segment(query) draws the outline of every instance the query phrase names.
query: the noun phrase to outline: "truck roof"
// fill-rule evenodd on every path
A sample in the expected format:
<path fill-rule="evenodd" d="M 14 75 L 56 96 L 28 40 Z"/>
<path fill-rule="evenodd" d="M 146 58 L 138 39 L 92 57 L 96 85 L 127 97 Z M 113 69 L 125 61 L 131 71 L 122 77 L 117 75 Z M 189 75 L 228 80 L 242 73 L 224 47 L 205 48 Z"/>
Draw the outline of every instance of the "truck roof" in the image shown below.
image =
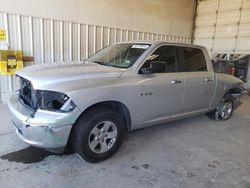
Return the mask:
<path fill-rule="evenodd" d="M 149 44 L 153 45 L 154 43 L 154 45 L 161 44 L 165 44 L 174 45 L 185 46 L 198 48 L 207 49 L 203 46 L 197 45 L 196 44 L 186 43 L 173 42 L 163 41 L 152 40 L 146 41 L 144 40 L 140 41 L 136 40 L 134 41 L 118 42 L 119 43 L 132 43 L 139 44 L 137 43 L 143 44 L 141 43 L 145 44 Z"/>

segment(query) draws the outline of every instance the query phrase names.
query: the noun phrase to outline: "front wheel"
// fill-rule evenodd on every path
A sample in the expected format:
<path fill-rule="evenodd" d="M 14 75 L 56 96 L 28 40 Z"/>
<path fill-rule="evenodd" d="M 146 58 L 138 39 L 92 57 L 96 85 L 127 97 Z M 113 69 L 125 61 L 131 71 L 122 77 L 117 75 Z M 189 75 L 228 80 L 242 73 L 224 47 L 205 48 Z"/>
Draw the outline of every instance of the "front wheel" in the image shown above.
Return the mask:
<path fill-rule="evenodd" d="M 97 108 L 99 109 L 94 109 L 90 111 L 79 119 L 74 128 L 73 139 L 73 145 L 74 151 L 80 155 L 84 159 L 89 162 L 93 163 L 102 161 L 112 156 L 119 148 L 123 140 L 125 130 L 125 126 L 123 121 L 119 113 L 115 112 L 115 111 L 104 108 Z"/>

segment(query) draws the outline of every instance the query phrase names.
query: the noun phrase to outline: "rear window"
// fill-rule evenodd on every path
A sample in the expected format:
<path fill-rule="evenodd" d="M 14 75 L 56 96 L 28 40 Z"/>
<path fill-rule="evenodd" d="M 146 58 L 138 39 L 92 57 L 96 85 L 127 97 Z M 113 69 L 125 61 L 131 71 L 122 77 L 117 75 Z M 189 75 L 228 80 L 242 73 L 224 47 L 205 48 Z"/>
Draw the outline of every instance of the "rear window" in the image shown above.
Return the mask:
<path fill-rule="evenodd" d="M 194 48 L 185 47 L 181 47 L 180 56 L 180 60 L 178 68 L 179 72 L 192 72 L 207 71 L 207 67 L 205 58 L 203 53 L 202 50 Z"/>

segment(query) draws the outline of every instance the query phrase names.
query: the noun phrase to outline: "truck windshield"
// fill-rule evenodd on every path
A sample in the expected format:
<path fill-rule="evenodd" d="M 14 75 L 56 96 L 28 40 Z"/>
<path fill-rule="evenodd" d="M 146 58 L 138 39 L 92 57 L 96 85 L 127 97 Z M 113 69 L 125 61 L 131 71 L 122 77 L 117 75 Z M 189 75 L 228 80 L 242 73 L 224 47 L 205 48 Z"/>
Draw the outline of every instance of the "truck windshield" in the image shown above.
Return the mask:
<path fill-rule="evenodd" d="M 85 60 L 87 61 L 94 62 L 103 65 L 116 67 L 123 68 L 127 68 L 133 65 L 136 60 L 149 48 L 150 44 L 130 43 L 122 43 L 120 44 L 114 44 L 103 49 L 98 52 L 87 59 Z"/>

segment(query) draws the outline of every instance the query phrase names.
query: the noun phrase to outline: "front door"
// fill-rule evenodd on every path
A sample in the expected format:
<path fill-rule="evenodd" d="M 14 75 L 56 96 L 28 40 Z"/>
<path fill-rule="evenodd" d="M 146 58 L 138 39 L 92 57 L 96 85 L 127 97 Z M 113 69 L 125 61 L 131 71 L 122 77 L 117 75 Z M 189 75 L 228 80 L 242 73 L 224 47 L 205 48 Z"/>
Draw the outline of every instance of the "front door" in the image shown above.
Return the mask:
<path fill-rule="evenodd" d="M 137 107 L 138 105 L 137 114 L 137 128 L 143 127 L 145 126 L 163 122 L 167 119 L 183 112 L 184 91 L 185 79 L 184 75 L 176 72 L 177 66 L 177 47 L 164 45 L 158 48 L 152 53 L 147 60 L 140 69 L 138 79 L 138 94 Z M 165 70 L 158 72 L 144 73 L 140 70 L 151 66 L 149 65 L 156 62 L 160 62 L 165 64 Z"/>

